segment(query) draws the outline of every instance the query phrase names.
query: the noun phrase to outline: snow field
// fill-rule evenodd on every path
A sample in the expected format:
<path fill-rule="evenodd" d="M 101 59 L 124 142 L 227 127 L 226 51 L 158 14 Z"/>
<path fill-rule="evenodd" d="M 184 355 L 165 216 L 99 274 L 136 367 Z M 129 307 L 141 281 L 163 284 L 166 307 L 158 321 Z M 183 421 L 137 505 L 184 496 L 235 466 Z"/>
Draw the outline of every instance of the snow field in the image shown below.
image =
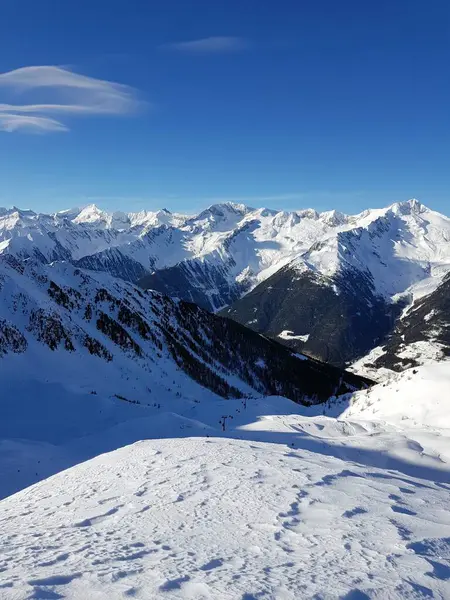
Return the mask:
<path fill-rule="evenodd" d="M 116 598 L 251 599 L 267 598 L 291 600 L 302 598 L 448 598 L 450 593 L 450 515 L 448 510 L 449 484 L 411 477 L 279 444 L 212 438 L 143 441 L 99 457 L 61 473 L 1 502 L 0 519 L 2 529 L 1 596 L 6 600 L 32 598 L 112 599 Z"/>

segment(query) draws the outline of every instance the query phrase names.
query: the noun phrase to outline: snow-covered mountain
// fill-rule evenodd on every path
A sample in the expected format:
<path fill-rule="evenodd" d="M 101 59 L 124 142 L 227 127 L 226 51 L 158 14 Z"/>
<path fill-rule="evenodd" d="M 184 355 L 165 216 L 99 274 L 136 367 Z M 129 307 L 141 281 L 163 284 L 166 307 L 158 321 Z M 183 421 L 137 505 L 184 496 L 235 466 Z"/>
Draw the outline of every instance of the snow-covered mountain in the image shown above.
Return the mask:
<path fill-rule="evenodd" d="M 46 215 L 17 209 L 0 209 L 0 253 L 13 255 L 21 259 L 31 257 L 43 263 L 64 260 L 84 269 L 106 273 L 177 298 L 193 302 L 213 312 L 227 306 L 225 314 L 253 329 L 318 358 L 339 365 L 354 361 L 382 343 L 404 308 L 434 290 L 450 270 L 450 219 L 427 208 L 414 199 L 381 209 L 367 210 L 355 216 L 344 215 L 335 211 L 319 213 L 313 210 L 290 212 L 254 209 L 241 204 L 226 203 L 214 205 L 194 216 L 174 214 L 165 209 L 156 212 L 108 213 L 93 206 Z"/>
<path fill-rule="evenodd" d="M 449 359 L 450 355 L 450 274 L 447 274 L 436 289 L 429 294 L 419 298 L 402 313 L 393 330 L 382 345 L 372 349 L 370 353 L 359 360 L 352 366 L 352 371 L 364 373 L 378 379 L 390 371 L 401 371 L 408 368 L 436 361 Z"/>
<path fill-rule="evenodd" d="M 283 346 L 272 342 L 235 323 L 206 312 L 195 305 L 173 300 L 151 291 L 145 292 L 134 286 L 100 273 L 83 271 L 66 262 L 43 265 L 31 260 L 19 261 L 13 256 L 0 257 L 0 368 L 5 378 L 25 372 L 35 380 L 75 386 L 81 391 L 104 394 L 133 402 L 150 404 L 169 392 L 185 400 L 198 396 L 204 387 L 221 397 L 238 397 L 257 394 L 280 394 L 300 402 L 316 401 L 331 395 L 346 385 L 354 386 L 363 385 L 358 378 L 293 354 Z"/>
<path fill-rule="evenodd" d="M 167 211 L 150 212 L 146 211 L 127 214 L 120 212 L 108 213 L 99 209 L 94 204 L 83 209 L 71 209 L 52 214 L 36 213 L 30 210 L 21 210 L 15 207 L 10 209 L 0 208 L 0 253 L 13 255 L 19 258 L 33 258 L 45 263 L 57 260 L 66 260 L 75 261 L 102 251 L 127 245 L 145 236 L 149 230 L 162 226 L 166 227 L 183 222 L 184 218 L 173 215 Z M 148 255 L 143 263 L 148 266 L 153 263 Z"/>
<path fill-rule="evenodd" d="M 336 231 L 325 239 L 317 242 L 228 308 L 223 313 L 255 330 L 279 339 L 291 347 L 335 364 L 343 365 L 364 355 L 380 343 L 392 329 L 396 319 L 404 308 L 438 287 L 450 269 L 450 219 L 432 211 L 415 201 L 393 205 L 385 210 L 367 211 L 355 218 L 356 227 L 342 231 Z"/>
<path fill-rule="evenodd" d="M 449 362 L 406 370 L 377 385 L 344 370 L 318 362 L 240 324 L 183 301 L 129 283 L 154 268 L 163 288 L 217 305 L 248 288 L 250 319 L 266 319 L 271 335 L 339 363 L 370 345 L 376 345 L 400 318 L 382 355 L 396 358 L 423 336 L 434 349 L 448 343 L 447 219 L 413 203 L 353 217 L 330 213 L 280 214 L 238 206 L 212 207 L 195 218 L 163 214 L 110 215 L 92 207 L 49 216 L 23 211 L 3 211 L 2 250 L 0 257 L 0 446 L 0 597 L 9 600 L 36 598 L 164 598 L 249 600 L 255 598 L 394 599 L 450 596 L 449 439 Z M 401 227 L 402 245 L 393 238 Z"/>
<path fill-rule="evenodd" d="M 362 212 L 356 219 L 355 227 L 339 233 L 311 247 L 308 252 L 299 257 L 299 266 L 319 273 L 330 278 L 343 269 L 352 269 L 364 274 L 372 284 L 375 293 L 389 299 L 399 297 L 415 298 L 436 286 L 450 269 L 450 219 L 425 207 L 416 200 L 394 204 L 386 209 Z"/>
<path fill-rule="evenodd" d="M 105 212 L 92 205 L 82 209 L 75 209 L 48 215 L 14 209 L 0 209 L 0 252 L 12 254 L 22 258 L 34 257 L 46 262 L 57 260 L 83 261 L 81 266 L 106 271 L 136 283 L 145 273 L 144 284 L 160 291 L 176 291 L 181 298 L 191 300 L 195 295 L 203 307 L 217 309 L 249 290 L 295 258 L 305 267 L 327 276 L 334 274 L 343 261 L 372 277 L 376 291 L 387 296 L 408 293 L 420 282 L 438 277 L 447 270 L 450 262 L 450 220 L 413 200 L 393 205 L 386 209 L 368 210 L 356 216 L 349 216 L 333 211 L 318 213 L 313 210 L 290 212 L 254 209 L 241 204 L 229 203 L 214 205 L 195 216 L 173 214 L 165 209 L 155 212 L 144 211 L 137 213 Z M 217 274 L 223 281 L 223 292 L 210 288 L 217 283 Z"/>

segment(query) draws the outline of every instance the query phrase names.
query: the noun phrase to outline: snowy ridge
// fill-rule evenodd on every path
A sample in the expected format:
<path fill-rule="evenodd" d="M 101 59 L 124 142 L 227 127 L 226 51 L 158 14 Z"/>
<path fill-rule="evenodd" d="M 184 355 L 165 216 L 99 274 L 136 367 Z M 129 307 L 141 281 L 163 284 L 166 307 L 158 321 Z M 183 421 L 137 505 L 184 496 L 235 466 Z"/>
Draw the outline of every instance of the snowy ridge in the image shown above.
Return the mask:
<path fill-rule="evenodd" d="M 368 275 L 373 283 L 375 291 L 389 298 L 404 295 L 411 300 L 416 297 L 416 286 L 426 280 L 429 284 L 428 291 L 439 284 L 445 274 L 450 271 L 450 219 L 425 207 L 416 200 L 394 204 L 386 209 L 364 213 L 355 218 L 353 229 L 339 232 L 334 236 L 311 247 L 309 251 L 299 258 L 299 262 L 325 276 L 332 276 L 345 265 Z M 423 294 L 425 290 L 421 289 L 419 294 Z"/>
<path fill-rule="evenodd" d="M 227 203 L 214 205 L 195 216 L 172 214 L 167 209 L 135 213 L 105 212 L 93 205 L 48 215 L 15 209 L 0 209 L 0 252 L 9 253 L 22 258 L 34 257 L 45 262 L 57 260 L 83 261 L 83 266 L 100 271 L 105 270 L 134 283 L 144 276 L 144 285 L 167 293 L 167 286 L 177 290 L 180 298 L 197 297 L 205 308 L 216 310 L 230 303 L 297 257 L 304 267 L 328 276 L 334 274 L 344 263 L 364 271 L 372 278 L 376 291 L 389 297 L 398 294 L 412 297 L 431 291 L 450 268 L 450 220 L 413 200 L 395 204 L 385 209 L 367 210 L 355 216 L 344 215 L 335 211 L 319 213 L 311 209 L 293 212 L 256 209 L 241 204 Z M 202 287 L 206 287 L 204 279 L 215 278 L 218 270 L 226 281 L 223 293 L 213 299 L 206 293 L 202 296 Z M 183 275 L 184 261 L 189 261 L 195 271 L 201 263 L 204 274 L 193 281 L 187 291 Z M 115 248 L 114 266 L 109 254 Z M 172 269 L 159 277 L 157 272 L 161 270 Z"/>

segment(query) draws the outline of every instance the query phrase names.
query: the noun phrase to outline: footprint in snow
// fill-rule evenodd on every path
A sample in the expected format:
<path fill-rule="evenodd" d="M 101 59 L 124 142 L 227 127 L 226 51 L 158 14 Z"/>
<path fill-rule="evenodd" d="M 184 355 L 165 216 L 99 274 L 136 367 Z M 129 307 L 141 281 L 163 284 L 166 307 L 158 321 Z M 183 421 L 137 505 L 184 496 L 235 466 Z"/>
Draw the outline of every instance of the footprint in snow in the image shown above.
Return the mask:
<path fill-rule="evenodd" d="M 397 502 L 402 503 L 402 501 L 401 497 L 395 494 L 390 494 L 388 498 Z"/>
<path fill-rule="evenodd" d="M 186 582 L 190 580 L 190 577 L 187 575 L 171 580 L 167 580 L 164 584 L 161 585 L 159 589 L 164 592 L 169 591 L 177 590 L 181 589 L 181 585 Z"/>
<path fill-rule="evenodd" d="M 118 512 L 120 508 L 124 506 L 123 504 L 115 507 L 106 512 L 106 513 L 89 518 L 82 521 L 74 524 L 75 527 L 89 527 L 103 521 L 108 517 Z"/>
<path fill-rule="evenodd" d="M 436 579 L 446 581 L 450 580 L 450 538 L 431 538 L 407 544 L 407 548 L 425 559 L 431 566 L 433 570 L 424 574 Z M 444 561 L 448 564 L 445 564 L 441 561 Z"/>
<path fill-rule="evenodd" d="M 116 497 L 111 497 L 100 500 L 98 502 L 99 505 L 102 505 L 114 500 L 118 499 L 120 497 L 118 496 L 114 496 Z"/>
<path fill-rule="evenodd" d="M 79 573 L 75 573 L 67 575 L 55 575 L 40 579 L 29 580 L 27 584 L 34 586 L 52 586 L 65 585 L 69 583 L 75 579 L 81 577 L 83 573 L 77 572 Z"/>
<path fill-rule="evenodd" d="M 52 560 L 44 562 L 39 563 L 38 566 L 43 567 L 52 566 L 60 562 L 63 562 L 69 558 L 69 553 L 65 553 L 56 557 Z"/>
<path fill-rule="evenodd" d="M 364 514 L 368 512 L 368 510 L 364 508 L 360 507 L 355 507 L 354 509 L 348 510 L 343 513 L 342 516 L 348 518 L 352 518 L 357 515 L 360 514 Z"/>
<path fill-rule="evenodd" d="M 398 534 L 402 540 L 407 541 L 411 540 L 412 532 L 404 526 L 392 519 L 390 519 L 390 521 L 397 529 Z"/>
<path fill-rule="evenodd" d="M 214 559 L 199 568 L 204 571 L 210 571 L 214 569 L 218 568 L 224 564 L 224 560 L 222 559 Z"/>
<path fill-rule="evenodd" d="M 394 512 L 403 514 L 413 516 L 417 515 L 417 513 L 401 506 L 393 505 L 395 506 L 391 506 L 391 508 Z"/>

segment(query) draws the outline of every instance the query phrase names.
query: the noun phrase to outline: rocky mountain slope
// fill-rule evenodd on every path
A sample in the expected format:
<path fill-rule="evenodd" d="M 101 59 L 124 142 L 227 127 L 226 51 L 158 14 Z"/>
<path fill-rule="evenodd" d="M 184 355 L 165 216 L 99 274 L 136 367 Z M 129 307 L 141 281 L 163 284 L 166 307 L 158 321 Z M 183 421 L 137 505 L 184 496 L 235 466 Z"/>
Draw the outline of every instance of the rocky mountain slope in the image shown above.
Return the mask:
<path fill-rule="evenodd" d="M 380 343 L 393 328 L 397 318 L 405 307 L 437 287 L 450 269 L 450 220 L 424 207 L 414 200 L 359 219 L 360 226 L 352 230 L 338 232 L 323 241 L 318 242 L 256 287 L 248 294 L 223 311 L 224 314 L 258 331 L 280 340 L 294 349 L 338 365 L 343 365 L 364 355 Z"/>
<path fill-rule="evenodd" d="M 329 278 L 309 270 L 299 269 L 295 261 L 281 269 L 230 307 L 223 310 L 222 314 L 272 338 L 280 341 L 297 352 L 302 352 L 331 364 L 342 366 L 359 356 L 364 355 L 380 343 L 392 328 L 395 318 L 401 310 L 402 302 L 390 303 L 383 297 L 375 294 L 370 280 L 355 269 L 346 269 Z"/>
<path fill-rule="evenodd" d="M 240 397 L 258 394 L 280 394 L 299 402 L 314 402 L 350 387 L 365 385 L 363 381 L 352 375 L 293 354 L 287 349 L 237 324 L 206 312 L 195 305 L 173 300 L 154 292 L 142 290 L 105 274 L 84 271 L 67 263 L 55 263 L 47 267 L 31 260 L 20 261 L 10 256 L 0 257 L 0 367 L 6 382 L 14 371 L 18 377 L 24 372 L 32 379 L 68 384 L 81 390 L 109 395 L 126 401 L 147 404 L 161 401 L 168 392 L 181 398 L 192 399 L 207 390 L 222 397 Z"/>
<path fill-rule="evenodd" d="M 378 379 L 386 370 L 393 371 L 401 371 L 405 369 L 435 361 L 444 360 L 450 358 L 450 274 L 445 276 L 441 284 L 432 292 L 420 298 L 407 308 L 396 323 L 395 327 L 385 341 L 383 345 L 375 347 L 369 354 L 358 361 L 352 366 L 352 370 L 368 373 Z"/>

